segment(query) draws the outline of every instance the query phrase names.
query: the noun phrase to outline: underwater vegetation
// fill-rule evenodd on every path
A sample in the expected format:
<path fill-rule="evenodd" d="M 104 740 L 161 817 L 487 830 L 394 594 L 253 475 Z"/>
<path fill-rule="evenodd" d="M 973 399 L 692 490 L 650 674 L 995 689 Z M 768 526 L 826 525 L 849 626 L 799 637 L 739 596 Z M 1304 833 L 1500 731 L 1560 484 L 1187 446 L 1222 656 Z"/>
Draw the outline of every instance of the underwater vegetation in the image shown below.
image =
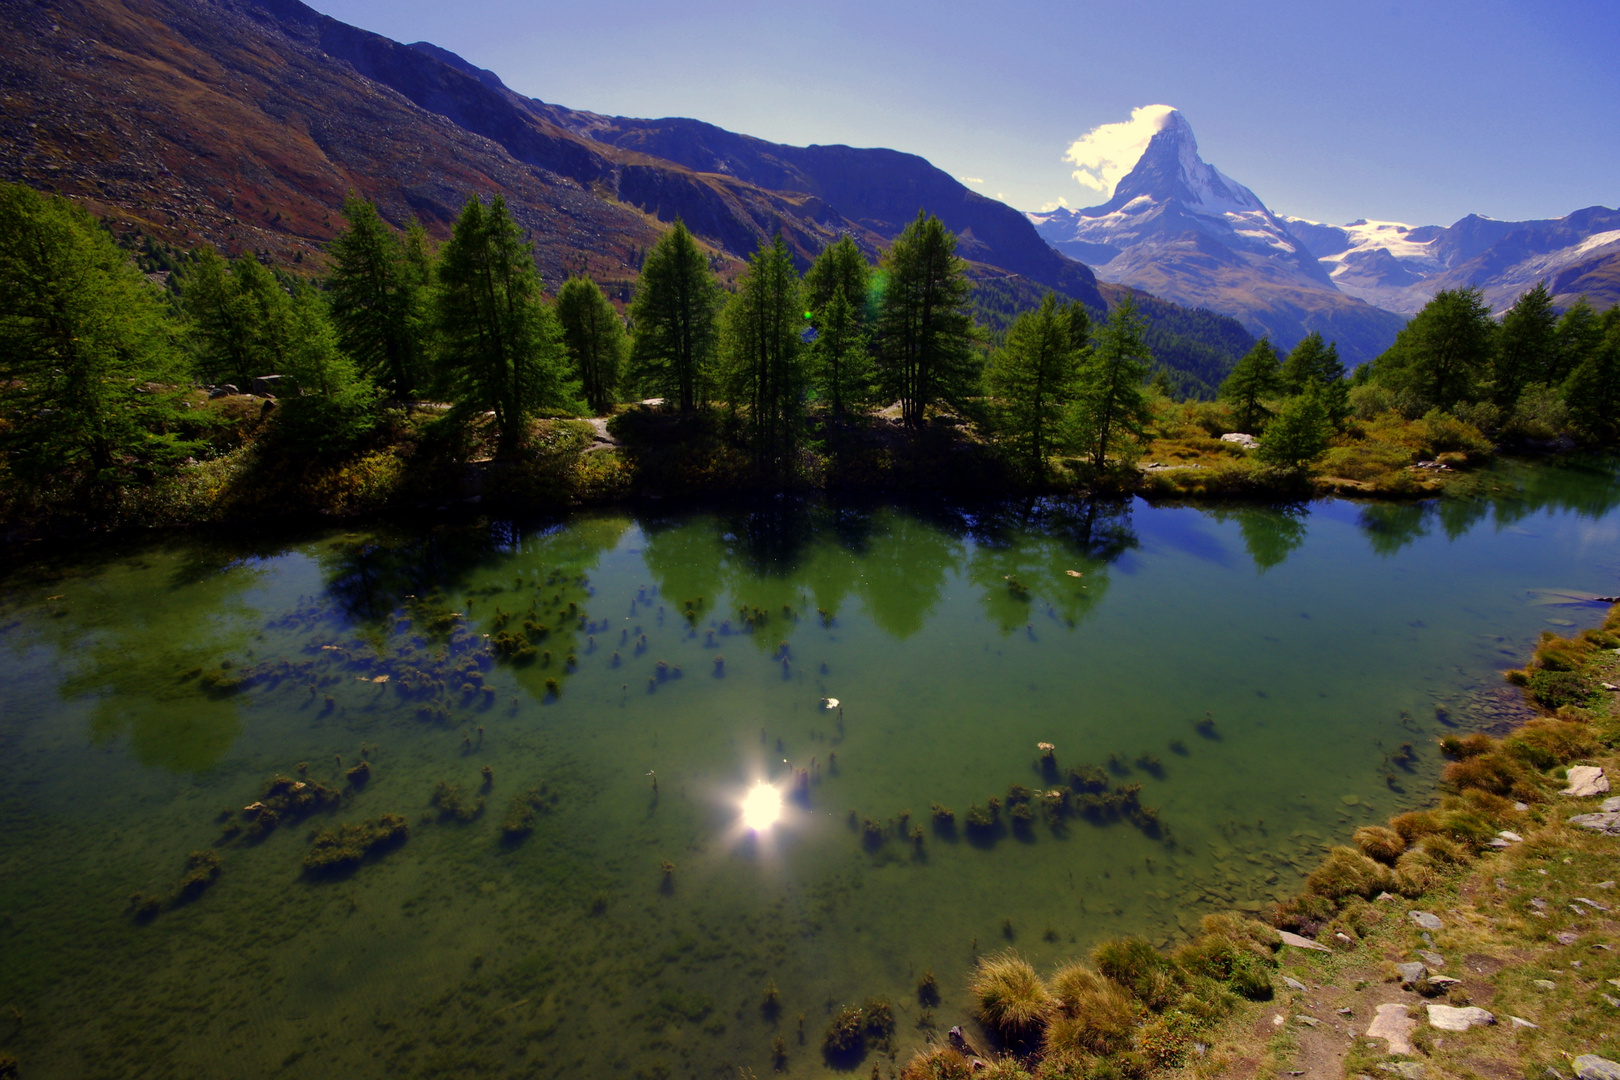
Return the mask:
<path fill-rule="evenodd" d="M 337 829 L 319 831 L 313 836 L 311 848 L 303 860 L 305 872 L 311 876 L 335 875 L 351 871 L 369 857 L 392 849 L 404 843 L 409 835 L 408 822 L 402 814 L 386 814 L 375 820 L 366 820 L 359 824 L 341 824 Z"/>
<path fill-rule="evenodd" d="M 459 785 L 441 780 L 436 786 L 429 804 L 439 811 L 439 819 L 463 822 L 471 821 L 480 815 L 484 808 L 484 800 L 480 798 L 470 801 L 463 795 Z"/>
<path fill-rule="evenodd" d="M 531 789 L 511 799 L 501 825 L 503 837 L 507 842 L 516 842 L 525 838 L 532 832 L 538 812 L 546 808 L 544 785 L 543 787 Z"/>
<path fill-rule="evenodd" d="M 370 779 L 371 767 L 368 761 L 363 760 L 346 771 L 345 775 L 350 787 L 356 790 L 363 788 Z"/>
<path fill-rule="evenodd" d="M 262 839 L 282 823 L 297 821 L 319 811 L 329 811 L 342 803 L 342 793 L 326 786 L 317 780 L 296 780 L 283 775 L 277 775 L 266 781 L 261 798 L 243 808 L 241 814 L 246 829 L 226 830 L 230 836 L 244 830 L 250 839 Z"/>
<path fill-rule="evenodd" d="M 175 898 L 175 905 L 188 902 L 202 895 L 218 878 L 221 872 L 221 859 L 214 850 L 193 851 L 188 857 L 186 872 L 177 886 Z"/>

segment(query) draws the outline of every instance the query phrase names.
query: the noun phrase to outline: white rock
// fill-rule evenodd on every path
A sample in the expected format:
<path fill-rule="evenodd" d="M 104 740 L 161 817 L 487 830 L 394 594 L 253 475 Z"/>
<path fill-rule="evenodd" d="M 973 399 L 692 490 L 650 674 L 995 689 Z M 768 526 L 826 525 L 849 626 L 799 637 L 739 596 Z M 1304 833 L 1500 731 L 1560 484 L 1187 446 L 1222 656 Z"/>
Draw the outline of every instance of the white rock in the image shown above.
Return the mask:
<path fill-rule="evenodd" d="M 1445 1031 L 1463 1032 L 1474 1026 L 1492 1025 L 1496 1022 L 1493 1014 L 1476 1006 L 1460 1008 L 1433 1003 L 1427 1005 L 1429 1023 L 1433 1027 Z"/>
<path fill-rule="evenodd" d="M 1300 948 L 1331 953 L 1331 949 L 1312 940 L 1287 931 L 1279 931 L 1279 935 L 1284 945 Z"/>
<path fill-rule="evenodd" d="M 1301 992 L 1305 992 L 1309 989 L 1304 983 L 1289 976 L 1284 976 L 1284 983 L 1291 989 Z"/>
<path fill-rule="evenodd" d="M 1388 1053 L 1409 1055 L 1415 1053 L 1409 1035 L 1416 1027 L 1416 1021 L 1408 1016 L 1406 1006 L 1398 1002 L 1378 1005 L 1376 1016 L 1366 1033 L 1367 1037 L 1386 1039 L 1388 1046 Z"/>
<path fill-rule="evenodd" d="M 1512 843 L 1516 843 L 1523 842 L 1523 837 L 1516 833 L 1505 830 L 1498 833 L 1497 836 Z"/>
<path fill-rule="evenodd" d="M 1589 797 L 1604 794 L 1610 790 L 1610 785 L 1601 766 L 1571 766 L 1568 770 L 1567 777 L 1569 786 L 1560 793 L 1572 797 Z"/>
<path fill-rule="evenodd" d="M 1575 1059 L 1574 1066 L 1579 1080 L 1620 1080 L 1620 1063 L 1594 1055 L 1581 1055 Z"/>
<path fill-rule="evenodd" d="M 1236 444 L 1247 450 L 1255 449 L 1259 444 L 1259 440 L 1251 434 L 1234 432 L 1221 435 L 1220 441 Z"/>
<path fill-rule="evenodd" d="M 1441 920 L 1430 912 L 1412 911 L 1409 915 L 1410 920 L 1418 926 L 1426 930 L 1440 930 L 1443 925 Z"/>
<path fill-rule="evenodd" d="M 1539 1026 L 1528 1020 L 1515 1016 L 1510 1016 L 1509 1018 L 1514 1028 L 1523 1028 L 1538 1029 Z"/>
<path fill-rule="evenodd" d="M 1616 796 L 1605 800 L 1599 807 L 1599 812 L 1608 813 L 1613 813 L 1620 812 L 1620 796 Z"/>

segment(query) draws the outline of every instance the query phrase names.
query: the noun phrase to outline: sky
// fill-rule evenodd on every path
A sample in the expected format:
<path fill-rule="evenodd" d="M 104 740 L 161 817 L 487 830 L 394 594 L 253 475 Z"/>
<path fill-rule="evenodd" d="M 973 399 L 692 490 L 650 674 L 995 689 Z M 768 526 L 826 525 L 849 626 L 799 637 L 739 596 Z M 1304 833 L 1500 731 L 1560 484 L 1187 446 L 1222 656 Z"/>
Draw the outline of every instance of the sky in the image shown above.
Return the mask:
<path fill-rule="evenodd" d="M 404 42 L 428 40 L 498 74 L 513 90 L 566 107 L 633 117 L 687 116 L 779 143 L 882 146 L 919 154 L 981 192 L 1023 210 L 1100 204 L 1129 165 L 1111 164 L 1167 106 L 1179 109 L 1193 127 L 1203 159 L 1249 187 L 1275 212 L 1338 224 L 1361 218 L 1446 225 L 1472 212 L 1507 220 L 1558 217 L 1591 204 L 1620 205 L 1620 5 L 1611 0 L 1328 0 L 1248 0 L 1240 4 L 1192 0 L 959 2 L 955 0 L 850 0 L 789 4 L 765 0 L 611 0 L 566 4 L 510 0 L 311 0 L 325 14 Z"/>

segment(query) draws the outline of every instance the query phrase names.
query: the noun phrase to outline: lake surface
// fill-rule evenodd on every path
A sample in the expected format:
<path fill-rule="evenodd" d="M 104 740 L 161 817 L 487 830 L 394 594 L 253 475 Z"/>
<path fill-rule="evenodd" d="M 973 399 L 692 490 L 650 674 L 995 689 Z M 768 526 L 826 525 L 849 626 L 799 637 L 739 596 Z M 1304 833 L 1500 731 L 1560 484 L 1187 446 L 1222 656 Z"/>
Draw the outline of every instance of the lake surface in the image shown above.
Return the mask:
<path fill-rule="evenodd" d="M 1058 501 L 933 508 L 785 501 L 704 511 L 604 511 L 533 524 L 471 519 L 414 532 L 391 526 L 229 542 L 195 537 L 102 550 L 11 572 L 0 588 L 0 1050 L 20 1057 L 26 1077 L 729 1076 L 770 1073 L 778 1037 L 792 1076 L 824 1075 L 821 1037 L 836 1007 L 886 997 L 896 1010 L 896 1058 L 970 1014 L 964 983 L 976 955 L 1013 946 L 1044 969 L 1121 933 L 1172 944 L 1214 910 L 1264 911 L 1352 829 L 1434 797 L 1439 733 L 1510 724 L 1520 708 L 1497 672 L 1523 663 L 1538 632 L 1596 625 L 1604 610 L 1583 595 L 1620 593 L 1620 485 L 1612 462 L 1502 468 L 1479 480 L 1479 498 L 1427 504 L 1196 508 Z M 746 829 L 742 799 L 763 781 L 785 796 L 777 823 Z M 370 850 L 339 828 L 398 814 L 410 835 Z M 304 866 L 324 829 L 355 855 L 322 872 Z M 191 852 L 216 851 L 219 875 L 183 885 Z M 935 973 L 944 1001 L 925 1011 L 915 989 L 923 971 Z M 967 824 L 993 797 L 1005 801 L 988 827 Z"/>

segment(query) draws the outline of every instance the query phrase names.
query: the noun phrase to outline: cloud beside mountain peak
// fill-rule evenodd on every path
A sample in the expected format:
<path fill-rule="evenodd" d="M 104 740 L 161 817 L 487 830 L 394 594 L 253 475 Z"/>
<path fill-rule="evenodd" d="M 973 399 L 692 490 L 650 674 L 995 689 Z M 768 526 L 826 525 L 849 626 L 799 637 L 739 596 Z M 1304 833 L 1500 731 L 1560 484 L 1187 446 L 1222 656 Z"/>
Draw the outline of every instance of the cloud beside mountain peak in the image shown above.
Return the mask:
<path fill-rule="evenodd" d="M 1170 105 L 1154 104 L 1133 109 L 1129 120 L 1099 125 L 1075 140 L 1062 159 L 1075 165 L 1072 177 L 1083 186 L 1099 192 L 1106 198 L 1111 195 L 1117 183 L 1134 167 L 1154 135 L 1158 133 L 1175 109 Z"/>

